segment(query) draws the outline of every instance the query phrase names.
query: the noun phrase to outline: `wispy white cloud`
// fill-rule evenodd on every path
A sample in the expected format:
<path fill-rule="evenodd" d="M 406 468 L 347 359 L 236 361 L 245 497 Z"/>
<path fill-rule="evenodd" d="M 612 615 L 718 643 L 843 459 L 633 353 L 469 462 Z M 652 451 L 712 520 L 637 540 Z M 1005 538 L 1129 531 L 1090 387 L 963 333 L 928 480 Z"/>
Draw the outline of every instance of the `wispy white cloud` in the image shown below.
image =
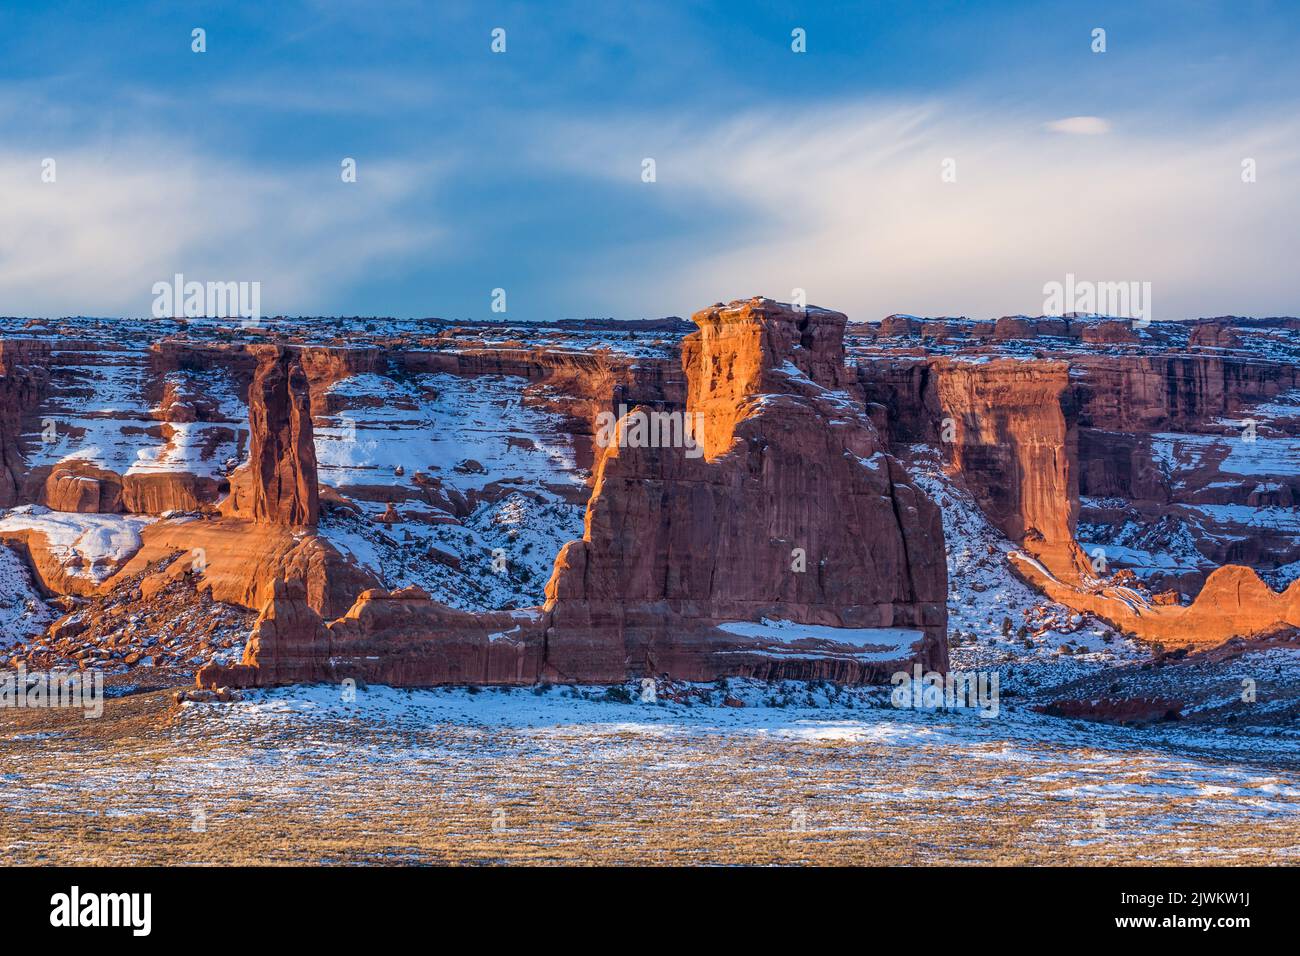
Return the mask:
<path fill-rule="evenodd" d="M 650 116 L 556 124 L 543 153 L 581 174 L 627 184 L 663 206 L 709 208 L 714 228 L 656 235 L 592 261 L 585 285 L 594 309 L 615 314 L 636 302 L 636 314 L 688 311 L 722 298 L 760 293 L 783 299 L 804 288 L 810 302 L 843 309 L 854 318 L 873 319 L 895 311 L 935 314 L 995 315 L 1042 310 L 1042 284 L 1071 272 L 1080 278 L 1152 281 L 1156 319 L 1249 310 L 1260 314 L 1298 311 L 1288 260 L 1300 220 L 1300 122 L 1273 118 L 1214 127 L 1202 123 L 1143 135 L 1044 138 L 1032 119 L 940 105 L 850 103 L 813 110 L 752 112 L 720 124 L 704 118 Z M 642 156 L 656 157 L 658 182 L 642 185 L 637 177 Z M 1261 173 L 1255 183 L 1242 182 L 1241 162 L 1254 157 Z"/>
<path fill-rule="evenodd" d="M 0 166 L 8 173 L 0 182 L 0 206 L 6 210 L 6 227 L 0 231 L 0 301 L 19 314 L 150 314 L 152 284 L 180 272 L 198 281 L 260 281 L 265 314 L 329 310 L 348 285 L 418 251 L 435 252 L 444 237 L 440 229 L 406 212 L 407 198 L 436 179 L 439 170 L 431 164 L 363 162 L 357 183 L 343 183 L 337 161 L 310 168 L 268 170 L 151 140 L 138 140 L 54 152 L 56 182 L 41 182 L 41 157 L 28 153 L 0 152 Z"/>
<path fill-rule="evenodd" d="M 1095 116 L 1075 116 L 1051 121 L 1044 124 L 1046 129 L 1053 132 L 1075 135 L 1101 135 L 1110 132 L 1111 128 L 1110 122 L 1103 118 Z"/>

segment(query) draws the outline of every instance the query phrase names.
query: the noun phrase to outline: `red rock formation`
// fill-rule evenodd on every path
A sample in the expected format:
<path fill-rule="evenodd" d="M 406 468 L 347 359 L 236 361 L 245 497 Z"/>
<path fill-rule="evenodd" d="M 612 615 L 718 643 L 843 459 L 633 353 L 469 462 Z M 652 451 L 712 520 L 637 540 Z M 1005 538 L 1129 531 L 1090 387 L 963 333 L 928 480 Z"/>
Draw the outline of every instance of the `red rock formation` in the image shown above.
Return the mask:
<path fill-rule="evenodd" d="M 583 539 L 563 548 L 548 588 L 547 666 L 558 676 L 585 675 L 601 680 L 664 672 L 689 679 L 707 679 L 738 671 L 725 655 L 709 653 L 710 641 L 726 640 L 710 629 L 719 621 L 753 621 L 762 617 L 838 627 L 914 628 L 928 636 L 920 653 L 930 667 L 945 664 L 946 580 L 937 508 L 909 483 L 899 463 L 881 452 L 881 443 L 859 403 L 836 389 L 846 376 L 842 364 L 843 314 L 817 310 L 800 313 L 763 299 L 706 309 L 694 317 L 701 331 L 683 342 L 683 362 L 688 376 L 689 412 L 704 416 L 704 458 L 689 458 L 681 448 L 609 447 L 598 466 Z M 803 552 L 806 572 L 791 570 Z"/>
<path fill-rule="evenodd" d="M 1193 347 L 1226 349 L 1235 348 L 1240 345 L 1240 337 L 1234 328 L 1229 325 L 1217 323 L 1200 323 L 1193 328 L 1189 336 L 1189 345 Z"/>
<path fill-rule="evenodd" d="M 116 473 L 103 470 L 83 460 L 73 459 L 56 465 L 50 469 L 36 500 L 55 511 L 84 513 L 117 513 L 123 511 L 121 478 Z"/>
<path fill-rule="evenodd" d="M 1081 338 L 1083 342 L 1094 344 L 1134 344 L 1139 342 L 1140 338 L 1129 320 L 1101 320 L 1084 324 L 1082 330 Z"/>
<path fill-rule="evenodd" d="M 885 317 L 879 324 L 879 336 L 896 336 L 917 334 L 922 326 L 921 320 L 913 316 L 896 314 Z"/>
<path fill-rule="evenodd" d="M 229 514 L 251 517 L 255 522 L 288 526 L 315 526 L 319 511 L 319 495 L 308 380 L 296 351 L 278 346 L 258 346 L 253 349 L 260 361 L 249 389 L 250 461 L 231 481 L 232 493 L 225 510 Z"/>
<path fill-rule="evenodd" d="M 703 456 L 687 454 L 687 447 L 622 447 L 614 443 L 600 459 L 583 539 L 567 545 L 557 558 L 544 611 L 471 615 L 445 608 L 420 591 L 363 593 L 345 616 L 326 624 L 307 612 L 310 601 L 287 586 L 272 597 L 242 665 L 206 668 L 198 677 L 201 687 L 351 677 L 400 685 L 455 682 L 530 683 L 540 678 L 604 683 L 644 675 L 703 681 L 725 675 L 880 680 L 916 659 L 935 669 L 946 668 L 946 576 L 938 509 L 909 482 L 899 463 L 887 455 L 858 398 L 840 390 L 848 378 L 843 362 L 844 315 L 820 310 L 801 312 L 757 299 L 706 310 L 695 317 L 700 329 L 683 347 L 690 413 L 702 416 Z M 766 618 L 795 623 L 754 634 L 716 625 Z M 864 629 L 843 636 L 816 627 Z M 626 439 L 635 410 L 619 423 Z"/>
<path fill-rule="evenodd" d="M 244 519 L 225 517 L 206 519 L 161 520 L 142 530 L 143 546 L 104 587 L 111 587 L 119 580 L 140 573 L 180 552 L 183 557 L 159 574 L 155 584 L 146 576 L 143 587 L 157 587 L 194 566 L 200 576 L 199 590 L 208 592 L 214 600 L 258 610 L 264 605 L 266 583 L 278 579 L 303 582 L 310 606 L 328 619 L 339 615 L 351 607 L 359 591 L 379 585 L 374 575 L 345 558 L 322 538 L 297 528 L 257 523 Z"/>
<path fill-rule="evenodd" d="M 1074 429 L 1061 404 L 1069 386 L 1068 363 L 1002 359 L 987 361 L 950 360 L 935 362 L 938 395 L 953 427 L 951 456 L 988 518 L 1009 537 L 1046 562 L 1058 576 L 1067 577 L 1088 566 L 1073 537 L 1078 503 Z"/>
<path fill-rule="evenodd" d="M 245 649 L 240 668 L 232 669 L 228 679 L 221 683 L 234 683 L 238 686 L 250 686 L 242 680 L 249 669 L 255 669 L 264 684 L 319 681 L 328 679 L 329 640 L 326 625 L 308 602 L 306 589 L 301 581 L 276 579 L 269 586 L 269 593 Z M 208 665 L 198 674 L 199 686 L 212 678 L 214 671 L 221 672 L 218 666 Z"/>
<path fill-rule="evenodd" d="M 1235 415 L 1250 402 L 1267 399 L 1298 384 L 1297 370 L 1279 363 L 1260 362 L 1249 357 L 1228 357 L 1208 354 L 1164 353 L 1128 356 L 1082 355 L 1070 359 L 1078 370 L 1075 390 L 1080 426 L 1122 432 L 1194 431 L 1218 417 Z"/>
<path fill-rule="evenodd" d="M 444 684 L 534 684 L 539 677 L 543 649 L 537 612 L 468 614 L 430 600 L 428 594 L 415 587 L 392 593 L 377 589 L 364 591 L 346 615 L 326 625 L 311 607 L 301 585 L 277 580 L 239 665 L 228 667 L 212 664 L 201 669 L 196 678 L 197 687 L 243 687 L 349 679 L 401 686 L 432 686 Z"/>
<path fill-rule="evenodd" d="M 26 467 L 18 442 L 23 414 L 37 403 L 48 381 L 49 347 L 46 343 L 20 339 L 0 340 L 0 508 L 9 508 L 19 503 Z"/>
<path fill-rule="evenodd" d="M 995 321 L 993 336 L 994 340 L 1003 341 L 1034 338 L 1037 332 L 1032 321 L 1023 316 L 1004 316 Z"/>
<path fill-rule="evenodd" d="M 1013 563 L 1023 576 L 1060 604 L 1093 614 L 1145 640 L 1181 644 L 1214 645 L 1236 636 L 1246 637 L 1287 627 L 1300 627 L 1300 580 L 1295 581 L 1282 593 L 1274 591 L 1251 568 L 1227 565 L 1212 572 L 1194 601 L 1186 606 L 1148 602 L 1132 589 L 1101 583 L 1085 588 L 1058 579 L 1049 568 L 1013 557 Z"/>

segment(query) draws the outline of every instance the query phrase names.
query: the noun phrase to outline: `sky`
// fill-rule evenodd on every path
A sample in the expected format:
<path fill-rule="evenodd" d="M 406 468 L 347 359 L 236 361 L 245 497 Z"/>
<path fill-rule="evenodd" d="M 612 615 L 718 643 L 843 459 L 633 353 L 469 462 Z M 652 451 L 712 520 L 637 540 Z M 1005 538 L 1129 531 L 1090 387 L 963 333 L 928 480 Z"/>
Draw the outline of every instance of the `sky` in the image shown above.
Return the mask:
<path fill-rule="evenodd" d="M 1044 311 L 1044 284 L 1066 280 L 1151 282 L 1152 317 L 1300 314 L 1296 259 L 1300 238 L 1300 4 L 1254 2 L 813 2 L 496 3 L 483 2 L 66 3 L 7 0 L 0 8 L 0 315 L 149 315 L 157 281 L 260 282 L 262 313 L 532 320 L 685 316 L 712 303 L 759 294 L 841 310 L 857 321 L 903 313 L 983 317 Z M 505 315 L 492 312 L 495 289 L 504 290 Z M 344 160 L 355 160 L 356 182 L 343 181 Z M 505 52 L 492 51 L 494 29 L 504 30 Z M 193 52 L 195 28 L 204 30 L 205 52 Z"/>

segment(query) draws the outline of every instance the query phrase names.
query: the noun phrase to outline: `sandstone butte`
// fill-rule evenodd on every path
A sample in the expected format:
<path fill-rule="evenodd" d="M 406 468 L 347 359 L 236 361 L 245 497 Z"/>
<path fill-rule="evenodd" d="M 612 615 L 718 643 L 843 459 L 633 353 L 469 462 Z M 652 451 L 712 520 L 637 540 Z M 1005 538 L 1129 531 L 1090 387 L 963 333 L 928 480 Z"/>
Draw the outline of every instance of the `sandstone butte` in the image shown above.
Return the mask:
<path fill-rule="evenodd" d="M 246 602 L 255 581 L 271 581 L 241 664 L 202 668 L 200 686 L 242 686 L 348 678 L 393 684 L 608 682 L 643 676 L 707 681 L 724 676 L 824 678 L 850 682 L 878 680 L 912 660 L 934 669 L 946 668 L 946 574 L 938 508 L 913 486 L 864 413 L 843 359 L 844 314 L 817 309 L 801 312 L 761 299 L 702 310 L 681 354 L 687 385 L 686 411 L 704 416 L 704 457 L 689 457 L 684 447 L 629 447 L 621 440 L 599 450 L 583 537 L 560 550 L 541 609 L 475 615 L 447 607 L 415 587 L 395 592 L 367 587 L 343 614 L 327 621 L 338 564 L 313 543 L 309 530 L 317 509 L 303 355 L 283 348 L 260 351 L 250 393 L 251 462 L 234 480 L 224 513 L 248 526 L 205 529 L 208 576 L 223 593 Z M 152 553 L 181 543 L 156 530 L 134 561 L 147 564 Z M 227 571 L 237 551 L 259 568 L 252 574 Z M 766 619 L 788 625 L 776 628 L 734 626 Z M 841 640 L 827 627 L 852 629 Z"/>
<path fill-rule="evenodd" d="M 1089 463 L 1104 466 L 1108 473 L 1089 475 L 1094 494 L 1122 493 L 1134 499 L 1151 494 L 1139 487 L 1151 465 L 1136 453 L 1144 450 L 1129 432 L 1157 426 L 1178 427 L 1214 412 L 1230 412 L 1239 397 L 1226 394 L 1233 386 L 1248 395 L 1295 388 L 1293 367 L 1281 383 L 1251 381 L 1269 370 L 1253 361 L 1237 368 L 1219 354 L 1185 356 L 1069 355 L 1069 360 L 1000 357 L 977 348 L 974 354 L 859 363 L 859 376 L 868 384 L 868 400 L 885 403 L 902 439 L 939 444 L 990 520 L 1023 549 L 1010 557 L 1013 570 L 1056 602 L 1100 618 L 1149 642 L 1213 645 L 1234 637 L 1300 626 L 1300 580 L 1278 593 L 1250 567 L 1229 564 L 1211 570 L 1191 603 L 1150 600 L 1123 581 L 1096 571 L 1074 537 L 1079 507 L 1079 422 L 1087 422 L 1089 443 L 1114 443 L 1120 447 L 1090 447 Z M 1233 341 L 1220 325 L 1198 325 L 1190 335 L 1192 343 Z M 1018 334 L 1031 339 L 1042 333 L 1027 319 L 1019 330 L 1000 325 L 1001 336 Z M 1093 384 L 1079 389 L 1070 378 L 1084 366 Z M 1089 325 L 1076 333 L 1083 342 L 1096 341 L 1099 333 Z M 1104 322 L 1107 341 L 1125 337 Z M 969 330 L 948 324 L 948 335 L 969 334 Z M 904 335 L 918 331 L 900 323 Z"/>
<path fill-rule="evenodd" d="M 1214 570 L 1191 605 L 1157 604 L 1146 600 L 1131 588 L 1102 581 L 1074 538 L 1079 482 L 1073 470 L 1075 436 L 1062 407 L 1068 393 L 1068 368 L 1065 363 L 1023 363 L 1004 359 L 977 365 L 958 361 L 940 365 L 938 386 L 943 406 L 954 414 L 958 425 L 954 461 L 971 482 L 986 512 L 1012 539 L 1022 542 L 1025 554 L 1011 555 L 1012 567 L 1058 603 L 1093 614 L 1150 641 L 1209 644 L 1283 625 L 1300 626 L 1300 580 L 1281 593 L 1273 591 L 1251 567 L 1225 566 Z M 995 463 L 970 461 L 973 455 L 992 454 L 1003 459 Z M 988 475 L 1001 477 L 990 485 Z M 970 430 L 985 432 L 976 438 Z"/>
<path fill-rule="evenodd" d="M 0 534 L 25 554 L 47 592 L 89 595 L 138 576 L 146 597 L 198 567 L 211 598 L 260 611 L 240 664 L 203 666 L 199 686 L 256 686 L 349 678 L 407 686 L 454 683 L 612 682 L 641 676 L 710 681 L 724 675 L 876 682 L 913 663 L 946 669 L 947 574 L 940 511 L 907 476 L 907 446 L 936 445 L 993 524 L 1020 547 L 1012 568 L 1051 598 L 1149 640 L 1208 643 L 1300 622 L 1300 583 L 1278 594 L 1250 568 L 1228 564 L 1209 571 L 1194 602 L 1149 600 L 1119 577 L 1096 573 L 1076 540 L 1081 490 L 1154 500 L 1138 458 L 1150 454 L 1150 433 L 1231 409 L 1244 398 L 1297 386 L 1274 366 L 1232 358 L 1237 336 L 1231 323 L 1201 323 L 1176 354 L 1105 352 L 1135 347 L 1133 331 L 1117 323 L 1014 317 L 988 323 L 889 317 L 848 365 L 844 314 L 753 298 L 701 310 L 680 348 L 680 375 L 661 365 L 509 347 L 411 353 L 403 360 L 422 371 L 565 375 L 577 453 L 593 472 L 582 537 L 559 549 L 541 608 L 483 613 L 456 610 L 415 587 L 391 591 L 315 532 L 324 499 L 343 500 L 319 481 L 312 422 L 336 380 L 382 368 L 383 348 L 156 341 L 149 358 L 156 370 L 220 363 L 248 390 L 248 456 L 227 482 L 181 473 L 121 474 L 76 461 L 27 470 L 17 444 L 18 420 L 45 388 L 48 343 L 0 339 L 0 508 L 31 501 L 62 511 L 165 515 L 141 529 L 142 546 L 105 581 L 70 574 L 38 531 Z M 617 428 L 623 437 L 641 403 L 701 417 L 704 455 L 619 441 L 597 448 L 581 422 L 610 407 L 630 408 Z M 159 433 L 168 443 L 187 421 L 210 417 L 202 399 L 163 385 L 158 403 Z M 439 488 L 440 505 L 465 515 L 475 502 Z M 1036 344 L 1033 356 L 1001 354 L 1028 341 Z M 204 518 L 164 516 L 199 506 Z M 1068 343 L 1058 355 L 1036 343 Z"/>

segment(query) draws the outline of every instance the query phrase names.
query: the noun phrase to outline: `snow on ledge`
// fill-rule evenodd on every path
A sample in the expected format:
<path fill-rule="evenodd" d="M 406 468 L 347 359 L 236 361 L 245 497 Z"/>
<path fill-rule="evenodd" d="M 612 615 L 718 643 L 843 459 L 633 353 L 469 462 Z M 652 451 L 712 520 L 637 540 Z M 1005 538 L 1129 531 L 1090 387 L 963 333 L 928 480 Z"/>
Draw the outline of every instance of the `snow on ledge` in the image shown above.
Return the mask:
<path fill-rule="evenodd" d="M 854 659 L 873 662 L 894 660 L 912 653 L 915 645 L 924 639 L 923 632 L 915 629 L 897 628 L 845 628 L 820 625 L 801 624 L 796 622 L 764 618 L 759 622 L 724 622 L 717 625 L 719 629 L 734 635 L 786 645 L 808 640 L 819 641 L 862 648 L 879 648 L 883 649 L 854 653 Z"/>
<path fill-rule="evenodd" d="M 45 536 L 51 553 L 65 568 L 74 557 L 80 559 L 80 567 L 67 569 L 69 574 L 102 582 L 142 547 L 141 530 L 156 520 L 153 516 L 56 512 L 42 506 L 26 505 L 12 510 L 0 520 L 0 532 L 37 531 Z"/>

